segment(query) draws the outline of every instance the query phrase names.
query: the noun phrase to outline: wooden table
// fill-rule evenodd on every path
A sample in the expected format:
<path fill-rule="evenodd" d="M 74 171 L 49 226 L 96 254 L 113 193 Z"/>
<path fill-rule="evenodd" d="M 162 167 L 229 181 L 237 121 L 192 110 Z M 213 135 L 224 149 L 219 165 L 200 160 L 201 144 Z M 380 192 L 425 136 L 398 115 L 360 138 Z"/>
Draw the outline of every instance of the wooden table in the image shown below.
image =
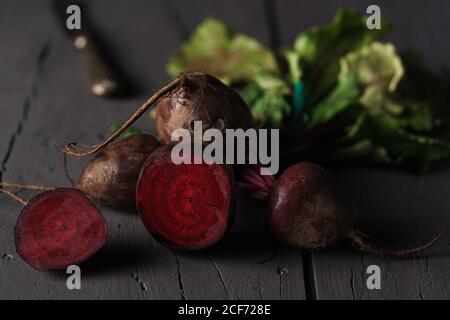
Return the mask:
<path fill-rule="evenodd" d="M 58 186 L 68 185 L 63 173 L 61 153 L 55 147 L 69 142 L 94 143 L 105 137 L 109 125 L 126 117 L 169 78 L 164 70 L 169 57 L 175 54 L 181 43 L 206 16 L 221 18 L 236 29 L 255 37 L 266 45 L 286 45 L 292 42 L 297 33 L 314 25 L 329 22 L 338 7 L 349 4 L 363 13 L 371 1 L 245 0 L 208 1 L 188 0 L 102 0 L 90 1 L 89 12 L 118 64 L 139 90 L 136 96 L 119 99 L 105 99 L 94 97 L 88 90 L 86 70 L 52 14 L 48 1 L 3 0 L 0 5 L 0 178 L 4 181 L 35 182 Z M 0 299 L 311 299 L 450 299 L 450 253 L 448 236 L 425 256 L 408 259 L 387 259 L 366 255 L 346 246 L 322 252 L 308 253 L 281 246 L 271 240 L 264 225 L 263 205 L 240 195 L 239 216 L 234 230 L 229 239 L 219 246 L 203 252 L 192 254 L 173 252 L 154 241 L 146 231 L 136 214 L 101 208 L 110 226 L 110 239 L 102 251 L 82 266 L 82 289 L 69 291 L 66 287 L 66 273 L 40 273 L 25 264 L 15 252 L 13 229 L 21 206 L 0 195 Z M 450 169 L 445 166 L 437 171 L 424 175 L 377 169 L 343 169 L 336 172 L 339 179 L 349 190 L 356 208 L 358 225 L 366 232 L 391 244 L 407 246 L 420 243 L 450 224 Z M 401 48 L 419 49 L 432 70 L 444 73 L 450 66 L 450 2 L 446 0 L 418 1 L 397 1 L 377 1 L 381 7 L 383 16 L 394 23 L 395 29 L 388 39 Z M 366 286 L 366 267 L 376 264 L 381 268 L 381 290 L 368 290 Z M 70 170 L 76 176 L 85 161 L 77 160 L 70 163 Z M 153 130 L 152 124 L 147 116 L 138 123 L 139 128 Z M 23 197 L 31 197 L 32 193 L 20 192 Z"/>

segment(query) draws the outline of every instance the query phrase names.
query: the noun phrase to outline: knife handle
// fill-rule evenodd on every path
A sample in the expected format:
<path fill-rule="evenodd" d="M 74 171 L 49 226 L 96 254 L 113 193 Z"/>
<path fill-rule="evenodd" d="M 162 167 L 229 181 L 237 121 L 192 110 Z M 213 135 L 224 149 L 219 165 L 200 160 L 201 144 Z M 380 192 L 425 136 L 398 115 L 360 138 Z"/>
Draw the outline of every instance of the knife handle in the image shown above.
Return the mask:
<path fill-rule="evenodd" d="M 109 64 L 106 59 L 102 57 L 100 51 L 96 46 L 91 37 L 86 34 L 82 34 L 74 38 L 74 46 L 83 56 L 87 65 L 91 83 L 90 88 L 93 94 L 99 96 L 108 96 L 116 93 L 119 89 L 119 82 L 114 73 L 112 68 Z"/>

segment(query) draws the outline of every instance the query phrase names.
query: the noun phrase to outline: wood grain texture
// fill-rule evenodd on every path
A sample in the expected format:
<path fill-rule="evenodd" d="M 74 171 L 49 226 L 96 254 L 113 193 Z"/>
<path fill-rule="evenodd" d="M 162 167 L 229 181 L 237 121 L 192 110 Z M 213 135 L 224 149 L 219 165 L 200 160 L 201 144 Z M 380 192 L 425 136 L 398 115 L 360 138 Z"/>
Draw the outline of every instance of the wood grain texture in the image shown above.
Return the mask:
<path fill-rule="evenodd" d="M 446 165 L 434 173 L 423 175 L 415 175 L 387 170 L 371 169 L 337 170 L 337 175 L 342 184 L 346 186 L 355 206 L 357 225 L 365 232 L 380 240 L 387 245 L 403 247 L 416 245 L 428 240 L 434 234 L 450 225 L 448 210 L 450 203 L 446 195 L 448 187 L 450 171 Z M 311 263 L 313 273 L 312 290 L 316 299 L 448 299 L 450 295 L 450 277 L 447 271 L 450 263 L 449 238 L 447 234 L 436 249 L 431 250 L 421 257 L 406 259 L 390 259 L 375 257 L 359 253 L 353 248 L 344 247 L 329 251 L 312 254 Z M 386 41 L 392 41 L 400 49 L 414 49 L 421 53 L 430 68 L 437 72 L 446 72 L 450 64 L 450 43 L 444 40 L 446 31 L 450 29 L 450 4 L 446 1 L 378 1 L 383 17 L 391 21 L 394 26 L 392 33 L 386 37 Z M 303 31 L 313 25 L 324 24 L 331 20 L 338 8 L 345 5 L 356 8 L 362 15 L 371 1 L 300 1 L 278 0 L 277 8 L 282 43 L 287 44 L 292 42 L 299 31 Z M 380 265 L 382 274 L 382 290 L 368 290 L 366 286 L 366 268 L 373 264 Z"/>
<path fill-rule="evenodd" d="M 19 1 L 16 5 L 7 6 L 4 2 L 0 8 L 0 61 L 2 65 L 0 79 L 0 110 L 3 114 L 0 118 L 0 162 L 0 180 L 2 173 L 6 170 L 14 144 L 21 132 L 28 118 L 30 105 L 36 94 L 36 85 L 39 80 L 41 69 L 41 62 L 46 56 L 46 39 L 37 39 L 29 30 L 34 30 L 38 33 L 47 27 L 45 21 L 37 21 L 28 11 L 22 12 Z"/>
<path fill-rule="evenodd" d="M 0 11 L 0 57 L 2 69 L 0 75 L 0 110 L 2 114 L 0 118 L 0 181 L 5 180 L 6 172 L 13 164 L 11 159 L 18 141 L 20 140 L 29 119 L 30 108 L 37 96 L 37 85 L 42 73 L 42 64 L 46 56 L 46 39 L 38 39 L 29 31 L 34 29 L 38 32 L 46 29 L 45 22 L 35 20 L 30 12 L 22 12 L 21 4 L 18 0 L 14 5 L 1 4 Z M 6 280 L 15 270 L 14 264 L 17 259 L 14 246 L 10 242 L 16 217 L 11 209 L 16 204 L 11 204 L 11 200 L 0 193 L 0 214 L 2 218 L 0 237 L 0 298 L 9 298 L 9 289 L 6 285 Z"/>

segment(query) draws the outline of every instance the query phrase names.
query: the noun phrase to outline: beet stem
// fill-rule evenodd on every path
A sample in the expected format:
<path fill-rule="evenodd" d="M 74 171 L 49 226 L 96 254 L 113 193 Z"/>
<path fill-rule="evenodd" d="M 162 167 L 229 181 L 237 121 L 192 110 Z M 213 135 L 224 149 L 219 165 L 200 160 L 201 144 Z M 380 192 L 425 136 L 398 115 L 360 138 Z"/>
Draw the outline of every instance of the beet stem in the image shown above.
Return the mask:
<path fill-rule="evenodd" d="M 25 206 L 29 203 L 28 202 L 19 196 L 13 193 L 2 188 L 0 188 L 0 193 L 3 193 L 18 202 Z"/>
<path fill-rule="evenodd" d="M 261 187 L 252 183 L 238 182 L 237 185 L 241 188 L 253 191 L 261 191 Z"/>
<path fill-rule="evenodd" d="M 445 231 L 443 231 L 433 237 L 430 241 L 423 245 L 414 248 L 403 250 L 382 248 L 374 244 L 372 240 L 366 235 L 357 230 L 350 233 L 349 239 L 352 245 L 358 249 L 364 252 L 380 256 L 391 257 L 406 257 L 414 255 L 420 253 L 436 244 L 440 238 L 444 235 Z"/>
<path fill-rule="evenodd" d="M 126 130 L 148 110 L 153 106 L 166 97 L 175 89 L 182 84 L 183 80 L 183 76 L 182 74 L 173 79 L 160 89 L 154 94 L 126 120 L 120 128 L 113 133 L 102 143 L 91 146 L 84 146 L 88 149 L 84 151 L 77 149 L 76 143 L 71 143 L 63 148 L 63 152 L 72 156 L 79 157 L 79 158 L 91 155 L 103 149 L 107 146 L 119 136 Z"/>
<path fill-rule="evenodd" d="M 250 191 L 251 196 L 258 199 L 263 199 L 263 200 L 269 196 L 270 190 L 274 182 L 273 176 L 269 176 L 261 175 L 259 171 L 262 167 L 258 165 L 245 165 L 238 170 L 238 185 L 242 188 Z"/>
<path fill-rule="evenodd" d="M 243 176 L 246 180 L 246 184 L 251 185 L 253 185 L 258 189 L 266 190 L 267 188 L 267 187 L 263 180 L 262 180 L 257 177 L 252 176 L 244 174 Z"/>
<path fill-rule="evenodd" d="M 270 189 L 274 183 L 275 181 L 274 177 L 272 176 L 274 175 L 261 175 L 262 178 L 265 182 L 268 189 Z"/>

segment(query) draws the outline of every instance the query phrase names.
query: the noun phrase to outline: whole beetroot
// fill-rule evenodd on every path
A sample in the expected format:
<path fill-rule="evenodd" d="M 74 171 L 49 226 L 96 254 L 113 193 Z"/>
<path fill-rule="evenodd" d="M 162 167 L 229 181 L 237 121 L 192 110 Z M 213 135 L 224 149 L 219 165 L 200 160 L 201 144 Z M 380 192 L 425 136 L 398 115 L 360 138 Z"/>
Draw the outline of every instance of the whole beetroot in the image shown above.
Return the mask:
<path fill-rule="evenodd" d="M 77 157 L 83 157 L 94 154 L 104 149 L 124 132 L 147 111 L 154 107 L 154 115 L 159 138 L 164 143 L 170 142 L 171 133 L 175 130 L 181 128 L 192 130 L 194 121 L 202 121 L 203 129 L 214 128 L 221 130 L 241 128 L 246 129 L 253 126 L 252 116 L 249 108 L 239 95 L 229 87 L 214 77 L 202 72 L 187 72 L 179 75 L 170 80 L 167 84 L 156 92 L 125 121 L 122 126 L 101 143 L 85 148 L 79 149 L 76 143 L 71 143 L 65 146 L 63 150 L 66 154 Z"/>
<path fill-rule="evenodd" d="M 331 174 L 321 167 L 312 163 L 302 162 L 289 167 L 280 177 L 275 180 L 266 176 L 258 176 L 257 167 L 248 166 L 241 170 L 239 177 L 241 186 L 250 190 L 255 197 L 268 200 L 268 222 L 276 237 L 289 245 L 303 249 L 312 250 L 324 249 L 332 247 L 347 239 L 357 248 L 368 253 L 384 256 L 394 256 L 401 257 L 416 254 L 428 248 L 437 242 L 443 233 L 436 236 L 429 242 L 421 246 L 405 250 L 388 249 L 380 247 L 374 244 L 372 239 L 362 233 L 355 227 L 351 202 Z"/>
<path fill-rule="evenodd" d="M 246 129 L 252 127 L 252 117 L 249 108 L 237 93 L 232 89 L 211 75 L 199 72 L 189 72 L 180 75 L 181 85 L 171 92 L 166 98 L 161 100 L 155 107 L 154 112 L 154 117 L 158 136 L 162 142 L 167 143 L 171 142 L 171 133 L 177 129 L 181 128 L 192 130 L 194 121 L 201 121 L 204 129 L 213 127 L 221 130 L 227 128 L 239 128 Z"/>
<path fill-rule="evenodd" d="M 131 136 L 121 139 L 111 144 L 88 163 L 82 172 L 78 184 L 78 188 L 91 198 L 96 200 L 107 206 L 118 208 L 131 208 L 135 207 L 135 191 L 140 171 L 147 157 L 156 149 L 160 146 L 159 142 L 154 136 L 146 134 L 136 134 Z"/>
<path fill-rule="evenodd" d="M 321 249 L 330 247 L 337 244 L 348 236 L 353 228 L 352 206 L 348 198 L 330 174 L 319 166 L 309 163 L 300 163 L 288 168 L 274 184 L 270 192 L 269 203 L 270 212 L 269 223 L 277 236 L 284 241 L 298 247 L 308 249 Z"/>

